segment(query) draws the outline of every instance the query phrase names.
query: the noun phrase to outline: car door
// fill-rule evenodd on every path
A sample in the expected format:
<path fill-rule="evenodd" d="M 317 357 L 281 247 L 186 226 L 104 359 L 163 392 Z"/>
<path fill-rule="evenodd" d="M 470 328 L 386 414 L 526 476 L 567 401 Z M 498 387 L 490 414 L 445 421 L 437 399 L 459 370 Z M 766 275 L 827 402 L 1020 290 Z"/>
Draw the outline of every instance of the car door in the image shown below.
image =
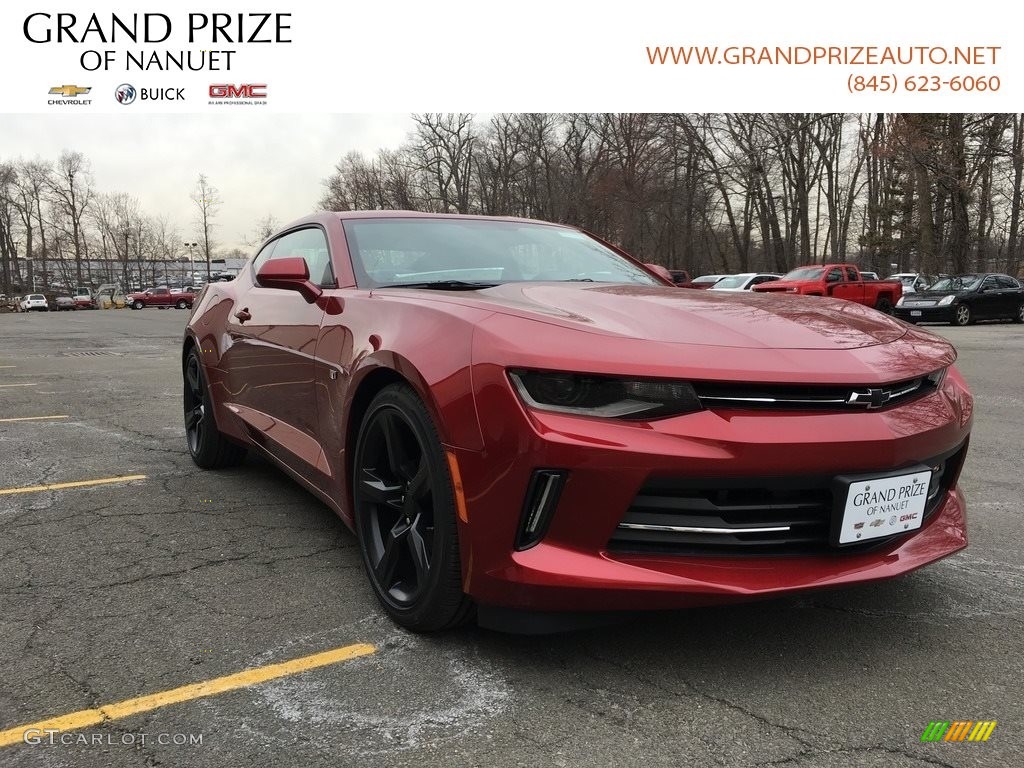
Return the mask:
<path fill-rule="evenodd" d="M 1019 285 L 1016 280 L 1006 275 L 996 275 L 996 281 L 998 286 L 999 302 L 999 316 L 1002 318 L 1014 318 L 1017 314 L 1021 299 Z"/>
<path fill-rule="evenodd" d="M 984 279 L 978 289 L 972 308 L 976 319 L 993 319 L 1001 316 L 1001 305 L 1003 301 L 996 276 L 988 275 Z"/>
<path fill-rule="evenodd" d="M 825 276 L 826 283 L 829 287 L 829 295 L 838 298 L 857 301 L 859 300 L 858 291 L 856 285 L 849 282 L 844 270 L 839 267 L 832 267 L 827 272 Z"/>
<path fill-rule="evenodd" d="M 243 276 L 238 277 L 235 305 L 229 314 L 226 330 L 232 342 L 223 362 L 231 402 L 227 405 L 247 424 L 254 439 L 283 462 L 303 473 L 321 461 L 314 388 L 314 353 L 324 310 L 319 303 L 309 303 L 295 290 L 261 287 L 257 278 L 259 268 L 270 259 L 300 257 L 306 260 L 312 281 L 324 287 L 334 287 L 327 240 L 322 229 L 315 226 L 294 230 L 278 237 L 263 249 Z"/>

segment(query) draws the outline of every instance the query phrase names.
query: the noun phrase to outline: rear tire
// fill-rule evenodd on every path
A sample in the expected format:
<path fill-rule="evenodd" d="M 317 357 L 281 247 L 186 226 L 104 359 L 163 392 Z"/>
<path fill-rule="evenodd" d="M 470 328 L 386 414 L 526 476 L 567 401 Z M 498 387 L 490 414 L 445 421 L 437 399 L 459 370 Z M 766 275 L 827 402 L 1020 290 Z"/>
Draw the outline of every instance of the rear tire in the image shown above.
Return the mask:
<path fill-rule="evenodd" d="M 969 305 L 965 304 L 960 304 L 954 307 L 953 324 L 960 326 L 966 326 L 972 324 L 974 319 Z"/>
<path fill-rule="evenodd" d="M 1024 301 L 1018 307 L 1017 312 L 1013 318 L 1013 322 L 1018 323 L 1024 323 Z"/>
<path fill-rule="evenodd" d="M 196 465 L 204 469 L 216 469 L 238 465 L 246 455 L 246 449 L 228 440 L 217 428 L 213 414 L 213 405 L 198 352 L 194 347 L 187 356 L 183 371 L 184 387 L 183 402 L 187 444 L 191 456 Z"/>
<path fill-rule="evenodd" d="M 431 416 L 416 394 L 406 384 L 392 384 L 382 390 L 371 402 L 361 423 L 354 453 L 351 478 L 356 532 L 369 582 L 383 608 L 396 623 L 414 632 L 431 632 L 453 628 L 466 622 L 472 616 L 472 602 L 462 589 L 460 553 L 452 481 L 440 438 Z"/>
<path fill-rule="evenodd" d="M 187 302 L 183 300 L 179 300 L 175 305 L 178 310 L 182 310 L 187 308 Z"/>
<path fill-rule="evenodd" d="M 885 297 L 879 297 L 876 303 L 875 309 L 888 315 L 893 315 L 893 305 L 889 298 Z"/>

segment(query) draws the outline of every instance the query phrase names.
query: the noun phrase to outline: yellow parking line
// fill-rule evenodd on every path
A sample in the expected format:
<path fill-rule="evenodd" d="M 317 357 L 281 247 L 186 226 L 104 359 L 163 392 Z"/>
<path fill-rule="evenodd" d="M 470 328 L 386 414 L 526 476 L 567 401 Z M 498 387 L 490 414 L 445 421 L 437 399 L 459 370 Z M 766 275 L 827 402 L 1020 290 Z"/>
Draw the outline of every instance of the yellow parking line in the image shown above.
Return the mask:
<path fill-rule="evenodd" d="M 7 495 L 84 487 L 146 479 L 146 475 L 139 474 L 80 481 L 11 488 L 0 489 L 0 495 Z"/>
<path fill-rule="evenodd" d="M 375 653 L 376 647 L 369 644 L 354 644 L 284 662 L 251 669 L 217 678 L 90 709 L 83 710 L 37 722 L 0 731 L 0 748 L 22 742 L 27 734 L 38 735 L 49 730 L 64 731 L 82 728 L 179 703 L 222 693 Z"/>
<path fill-rule="evenodd" d="M 0 365 L 0 369 L 7 369 L 14 368 L 17 366 L 11 365 Z"/>
<path fill-rule="evenodd" d="M 50 416 L 16 417 L 14 418 L 4 418 L 0 419 L 0 423 L 20 422 L 25 421 L 50 420 L 68 419 L 69 415 L 52 415 Z"/>
<path fill-rule="evenodd" d="M 25 387 L 37 386 L 37 383 L 18 383 L 14 384 L 0 384 L 0 388 Z"/>

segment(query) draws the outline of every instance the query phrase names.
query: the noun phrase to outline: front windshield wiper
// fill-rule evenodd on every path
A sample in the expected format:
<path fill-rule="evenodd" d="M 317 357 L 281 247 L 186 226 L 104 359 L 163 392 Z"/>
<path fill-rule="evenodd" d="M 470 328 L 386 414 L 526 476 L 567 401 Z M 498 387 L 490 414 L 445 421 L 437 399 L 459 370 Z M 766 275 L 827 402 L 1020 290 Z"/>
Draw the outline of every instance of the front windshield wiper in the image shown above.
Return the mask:
<path fill-rule="evenodd" d="M 378 286 L 378 288 L 414 288 L 440 290 L 476 290 L 495 287 L 501 283 L 452 280 L 440 280 L 434 281 L 401 283 Z"/>

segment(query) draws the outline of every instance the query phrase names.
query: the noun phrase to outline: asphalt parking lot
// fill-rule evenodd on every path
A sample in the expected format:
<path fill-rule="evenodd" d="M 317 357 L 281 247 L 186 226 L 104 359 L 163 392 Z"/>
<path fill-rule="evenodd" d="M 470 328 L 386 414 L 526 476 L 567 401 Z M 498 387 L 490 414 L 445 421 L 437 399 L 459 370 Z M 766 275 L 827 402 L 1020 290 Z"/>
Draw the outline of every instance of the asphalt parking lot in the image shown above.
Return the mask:
<path fill-rule="evenodd" d="M 1005 766 L 1018 764 L 1024 749 L 1024 558 L 1022 552 L 1024 393 L 1024 326 L 1007 324 L 933 328 L 958 346 L 961 368 L 976 396 L 975 426 L 962 484 L 969 502 L 970 548 L 929 568 L 886 583 L 747 605 L 654 615 L 639 621 L 566 635 L 518 638 L 476 629 L 429 637 L 406 634 L 381 615 L 364 577 L 353 537 L 333 513 L 268 464 L 250 458 L 239 468 L 217 473 L 198 471 L 187 454 L 181 417 L 180 340 L 187 312 L 146 310 L 0 316 L 0 732 L 62 716 L 350 646 L 362 649 L 349 660 L 306 668 L 213 695 L 181 694 L 177 703 L 149 702 L 134 714 L 107 710 L 68 744 L 46 738 L 0 746 L 0 765 L 7 766 L 512 766 Z M 929 721 L 999 721 L 985 743 L 921 743 Z M 1 491 L 97 481 L 109 482 L 9 493 Z"/>

